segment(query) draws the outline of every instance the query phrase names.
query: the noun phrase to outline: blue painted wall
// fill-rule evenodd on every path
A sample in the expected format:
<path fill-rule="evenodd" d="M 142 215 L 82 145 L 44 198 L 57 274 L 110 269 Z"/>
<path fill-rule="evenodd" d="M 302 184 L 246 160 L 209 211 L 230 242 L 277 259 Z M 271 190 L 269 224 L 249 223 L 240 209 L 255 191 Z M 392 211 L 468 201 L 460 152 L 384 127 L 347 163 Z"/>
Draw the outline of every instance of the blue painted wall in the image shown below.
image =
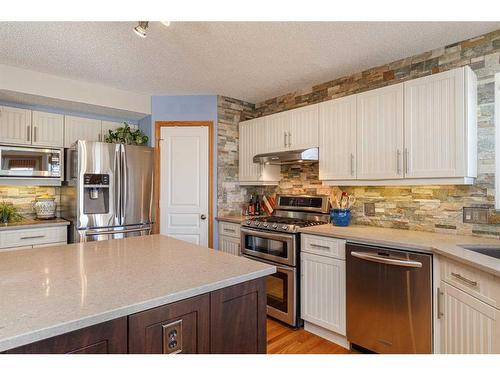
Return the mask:
<path fill-rule="evenodd" d="M 218 118 L 217 103 L 218 99 L 216 95 L 197 95 L 193 96 L 153 96 L 151 104 L 151 120 L 148 125 L 145 120 L 143 124 L 140 123 L 139 126 L 143 132 L 150 135 L 151 145 L 155 145 L 154 135 L 155 121 L 212 121 L 214 124 L 214 133 L 213 137 L 214 143 L 213 148 L 214 152 L 213 159 L 213 172 L 214 178 L 212 190 L 213 194 L 214 219 L 217 215 L 217 124 Z M 214 227 L 213 247 L 218 249 L 218 234 L 216 222 L 214 222 L 213 229 Z"/>

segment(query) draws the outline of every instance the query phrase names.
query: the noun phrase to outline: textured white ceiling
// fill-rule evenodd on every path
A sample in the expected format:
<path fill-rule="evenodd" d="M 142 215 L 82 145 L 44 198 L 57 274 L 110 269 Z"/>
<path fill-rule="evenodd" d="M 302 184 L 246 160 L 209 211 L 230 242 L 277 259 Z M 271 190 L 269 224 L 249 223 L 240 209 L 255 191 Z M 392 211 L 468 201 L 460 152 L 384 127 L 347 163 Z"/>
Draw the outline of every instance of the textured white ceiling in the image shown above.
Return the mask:
<path fill-rule="evenodd" d="M 168 29 L 157 22 L 151 23 L 146 39 L 139 38 L 132 31 L 134 22 L 63 22 L 53 23 L 39 22 L 0 22 L 0 63 L 108 85 L 118 88 L 157 95 L 219 94 L 255 102 L 304 88 L 345 75 L 469 38 L 500 28 L 500 22 L 435 22 L 431 23 L 417 22 L 386 23 L 362 22 L 199 22 L 173 22 Z"/>

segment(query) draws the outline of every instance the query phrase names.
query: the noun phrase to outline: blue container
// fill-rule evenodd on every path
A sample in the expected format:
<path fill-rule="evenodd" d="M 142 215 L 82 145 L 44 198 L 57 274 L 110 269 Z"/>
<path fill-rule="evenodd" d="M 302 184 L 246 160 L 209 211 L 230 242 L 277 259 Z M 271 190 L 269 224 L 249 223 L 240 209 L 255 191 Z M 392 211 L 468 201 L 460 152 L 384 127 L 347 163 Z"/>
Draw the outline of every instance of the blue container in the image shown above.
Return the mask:
<path fill-rule="evenodd" d="M 333 209 L 330 211 L 330 215 L 332 223 L 337 226 L 348 226 L 350 223 L 351 216 L 351 212 L 350 209 Z"/>

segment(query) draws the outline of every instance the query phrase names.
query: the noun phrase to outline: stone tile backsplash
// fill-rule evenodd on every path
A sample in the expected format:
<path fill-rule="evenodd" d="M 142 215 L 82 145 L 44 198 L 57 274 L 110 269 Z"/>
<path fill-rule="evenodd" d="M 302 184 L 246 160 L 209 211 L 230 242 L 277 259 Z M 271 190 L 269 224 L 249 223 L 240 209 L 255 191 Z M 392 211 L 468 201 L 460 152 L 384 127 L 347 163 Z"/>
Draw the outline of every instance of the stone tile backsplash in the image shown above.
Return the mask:
<path fill-rule="evenodd" d="M 60 187 L 32 186 L 20 186 L 0 185 L 0 202 L 4 201 L 13 203 L 18 208 L 21 215 L 26 216 L 35 215 L 32 206 L 36 197 L 43 195 L 47 195 L 54 198 L 57 205 L 57 210 L 59 213 L 60 203 Z"/>

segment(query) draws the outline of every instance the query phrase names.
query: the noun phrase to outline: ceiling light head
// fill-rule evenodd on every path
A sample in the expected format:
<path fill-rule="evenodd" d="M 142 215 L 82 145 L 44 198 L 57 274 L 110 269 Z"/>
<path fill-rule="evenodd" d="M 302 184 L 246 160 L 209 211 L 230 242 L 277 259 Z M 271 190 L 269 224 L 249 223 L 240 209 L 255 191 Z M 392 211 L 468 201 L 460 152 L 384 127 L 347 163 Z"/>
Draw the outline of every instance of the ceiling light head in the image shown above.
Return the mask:
<path fill-rule="evenodd" d="M 138 24 L 133 30 L 136 34 L 137 35 L 143 38 L 144 38 L 147 36 L 146 31 L 149 25 L 149 22 L 147 21 L 139 21 Z"/>
<path fill-rule="evenodd" d="M 169 27 L 171 22 L 169 21 L 160 21 L 160 23 L 167 27 Z"/>

